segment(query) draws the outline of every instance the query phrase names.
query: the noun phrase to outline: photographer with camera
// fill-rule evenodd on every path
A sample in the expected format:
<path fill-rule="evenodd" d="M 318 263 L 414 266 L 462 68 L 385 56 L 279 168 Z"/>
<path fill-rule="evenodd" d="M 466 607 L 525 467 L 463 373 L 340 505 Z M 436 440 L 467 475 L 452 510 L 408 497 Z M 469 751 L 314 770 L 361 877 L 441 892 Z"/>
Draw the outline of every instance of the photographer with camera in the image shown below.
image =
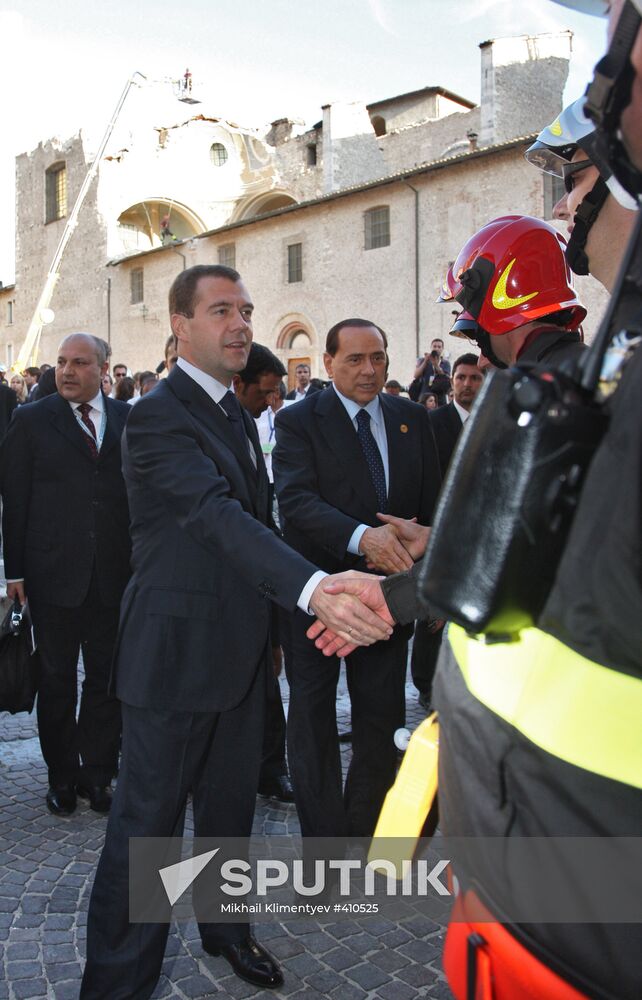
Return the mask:
<path fill-rule="evenodd" d="M 451 388 L 451 365 L 443 356 L 444 350 L 444 342 L 439 337 L 432 340 L 430 352 L 425 352 L 422 358 L 418 359 L 412 382 L 408 390 L 411 400 L 417 402 L 422 394 L 430 391 L 436 394 L 439 407 L 447 402 L 447 395 Z"/>

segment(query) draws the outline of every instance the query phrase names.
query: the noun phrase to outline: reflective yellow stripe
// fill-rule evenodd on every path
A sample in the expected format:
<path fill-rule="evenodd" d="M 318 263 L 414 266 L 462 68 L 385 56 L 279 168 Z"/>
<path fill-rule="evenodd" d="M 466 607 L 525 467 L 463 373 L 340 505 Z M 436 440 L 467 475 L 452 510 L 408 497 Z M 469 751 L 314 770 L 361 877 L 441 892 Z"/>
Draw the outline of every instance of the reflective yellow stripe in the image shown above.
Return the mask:
<path fill-rule="evenodd" d="M 642 789 L 642 681 L 586 659 L 552 637 L 536 629 L 523 630 L 517 642 L 491 644 L 469 637 L 460 627 L 449 625 L 449 638 L 467 687 L 474 697 L 548 753 L 591 772 Z"/>

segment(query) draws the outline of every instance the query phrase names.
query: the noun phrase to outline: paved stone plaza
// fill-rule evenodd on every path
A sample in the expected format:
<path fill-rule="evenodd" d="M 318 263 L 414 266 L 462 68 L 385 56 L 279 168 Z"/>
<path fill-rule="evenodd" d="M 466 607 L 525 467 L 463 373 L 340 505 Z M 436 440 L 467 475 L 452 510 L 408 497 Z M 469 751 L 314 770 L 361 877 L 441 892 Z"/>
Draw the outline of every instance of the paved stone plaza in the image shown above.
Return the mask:
<path fill-rule="evenodd" d="M 32 999 L 69 1000 L 77 997 L 85 953 L 86 914 L 95 868 L 103 841 L 106 819 L 92 812 L 83 801 L 73 816 L 64 820 L 50 815 L 45 806 L 47 780 L 36 734 L 35 714 L 11 716 L 0 713 L 0 977 L 0 1000 Z M 256 937 L 267 945 L 284 966 L 285 982 L 283 989 L 271 992 L 273 997 L 304 1000 L 411 1000 L 415 997 L 444 1000 L 451 996 L 439 966 L 444 928 L 424 917 L 414 916 L 397 923 L 373 915 L 357 921 L 298 920 L 257 924 Z M 214 996 L 219 1000 L 239 1000 L 262 992 L 234 976 L 224 959 L 208 957 L 202 950 L 195 921 L 171 928 L 162 977 L 154 998 L 201 998 Z M 296 808 L 258 798 L 255 825 L 256 833 L 297 833 Z M 413 686 L 407 685 L 408 721 L 412 729 L 421 719 Z M 343 682 L 339 700 L 340 731 L 349 726 L 349 703 Z M 342 748 L 347 761 L 351 748 Z M 288 686 L 283 682 L 284 700 Z"/>

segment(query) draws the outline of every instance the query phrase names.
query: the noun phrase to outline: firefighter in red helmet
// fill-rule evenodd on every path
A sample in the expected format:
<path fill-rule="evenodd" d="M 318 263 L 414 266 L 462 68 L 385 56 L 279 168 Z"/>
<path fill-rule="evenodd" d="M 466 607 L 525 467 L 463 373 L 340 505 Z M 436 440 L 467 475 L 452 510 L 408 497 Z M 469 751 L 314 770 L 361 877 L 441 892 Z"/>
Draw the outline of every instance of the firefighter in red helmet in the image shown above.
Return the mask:
<path fill-rule="evenodd" d="M 564 362 L 573 363 L 582 349 L 582 338 L 579 327 L 587 312 L 577 297 L 564 252 L 566 245 L 564 238 L 545 222 L 530 216 L 503 216 L 490 222 L 466 242 L 447 274 L 439 301 L 456 300 L 464 309 L 455 322 L 451 333 L 476 341 L 486 359 L 498 368 L 507 368 L 518 361 L 544 363 L 558 367 Z"/>

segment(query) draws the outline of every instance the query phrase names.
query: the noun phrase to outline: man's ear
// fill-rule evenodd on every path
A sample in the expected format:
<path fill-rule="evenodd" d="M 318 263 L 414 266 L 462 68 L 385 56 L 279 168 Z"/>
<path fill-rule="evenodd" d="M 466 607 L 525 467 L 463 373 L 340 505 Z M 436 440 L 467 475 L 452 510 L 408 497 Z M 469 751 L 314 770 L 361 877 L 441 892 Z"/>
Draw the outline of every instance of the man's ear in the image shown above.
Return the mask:
<path fill-rule="evenodd" d="M 172 332 L 177 341 L 176 346 L 178 348 L 178 341 L 183 340 L 188 341 L 189 337 L 187 327 L 187 317 L 179 313 L 170 315 L 170 324 Z"/>
<path fill-rule="evenodd" d="M 323 357 L 324 363 L 325 368 L 328 375 L 332 380 L 333 376 L 333 356 L 326 352 L 325 352 Z"/>
<path fill-rule="evenodd" d="M 243 383 L 238 373 L 232 374 L 232 384 L 234 388 L 235 393 L 238 394 L 239 386 Z"/>

